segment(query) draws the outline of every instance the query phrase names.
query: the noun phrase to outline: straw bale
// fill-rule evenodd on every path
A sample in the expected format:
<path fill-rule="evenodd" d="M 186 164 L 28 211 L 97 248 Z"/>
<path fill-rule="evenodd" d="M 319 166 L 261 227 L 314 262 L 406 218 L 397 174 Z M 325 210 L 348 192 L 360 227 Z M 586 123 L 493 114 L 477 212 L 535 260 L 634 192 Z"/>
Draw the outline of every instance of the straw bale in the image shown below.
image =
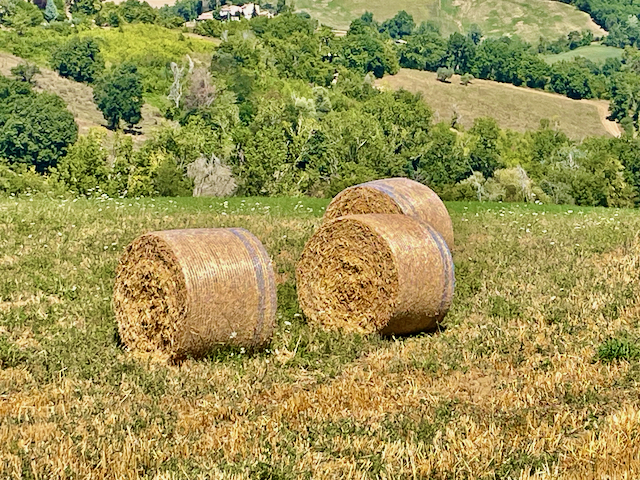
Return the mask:
<path fill-rule="evenodd" d="M 268 254 L 258 239 L 244 228 L 223 229 L 195 229 L 152 232 L 139 237 L 128 246 L 120 261 L 114 287 L 114 309 L 121 339 L 131 349 L 166 353 L 175 359 L 202 356 L 214 347 L 222 345 L 258 348 L 265 345 L 271 338 L 275 325 L 276 303 L 276 289 L 274 273 Z"/>
<path fill-rule="evenodd" d="M 365 183 L 345 189 L 334 198 L 328 206 L 324 216 L 325 221 L 345 215 L 377 213 L 384 214 L 404 214 L 429 223 L 443 236 L 450 249 L 454 247 L 454 237 L 451 219 L 445 206 L 437 194 L 427 186 L 415 181 L 405 178 L 389 178 Z"/>
<path fill-rule="evenodd" d="M 406 334 L 434 329 L 446 314 L 451 304 L 455 283 L 452 257 L 443 237 L 428 224 L 404 215 L 368 214 L 344 216 L 324 223 L 306 244 L 296 271 L 298 298 L 304 312 L 311 322 L 330 330 L 337 329 L 366 333 L 379 332 L 383 334 Z"/>

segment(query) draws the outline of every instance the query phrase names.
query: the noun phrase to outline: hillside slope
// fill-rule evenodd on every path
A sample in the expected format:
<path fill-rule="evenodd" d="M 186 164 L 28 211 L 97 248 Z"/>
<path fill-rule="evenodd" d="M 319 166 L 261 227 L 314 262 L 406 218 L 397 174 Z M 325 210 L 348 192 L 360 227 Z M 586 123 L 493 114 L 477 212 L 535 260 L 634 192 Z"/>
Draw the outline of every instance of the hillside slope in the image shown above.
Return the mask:
<path fill-rule="evenodd" d="M 377 81 L 378 87 L 396 89 L 403 88 L 410 91 L 422 93 L 424 100 L 434 109 L 436 120 L 449 121 L 456 110 L 458 114 L 458 121 L 467 128 L 471 127 L 475 118 L 486 116 L 494 117 L 501 127 L 521 131 L 532 130 L 539 127 L 541 119 L 548 119 L 571 138 L 578 139 L 595 135 L 620 136 L 620 125 L 605 119 L 608 115 L 608 102 L 601 100 L 573 100 L 563 96 L 532 89 L 484 80 L 475 80 L 466 87 L 461 85 L 459 76 L 454 76 L 449 84 L 437 81 L 435 73 L 414 70 L 402 69 L 397 75 L 385 77 Z"/>
<path fill-rule="evenodd" d="M 106 123 L 102 114 L 97 108 L 93 100 L 93 91 L 90 86 L 62 77 L 52 70 L 41 66 L 41 73 L 35 76 L 34 81 L 36 91 L 45 91 L 59 95 L 66 102 L 68 111 L 72 112 L 79 127 L 79 134 L 86 134 L 92 127 L 105 127 Z M 144 141 L 146 135 L 150 130 L 164 121 L 160 111 L 146 103 L 142 110 L 143 119 L 140 124 L 142 135 L 135 135 L 133 140 L 137 143 Z M 0 50 L 0 75 L 11 76 L 10 69 L 21 63 L 25 63 L 24 59 Z"/>
<path fill-rule="evenodd" d="M 306 11 L 323 23 L 336 28 L 343 29 L 348 28 L 350 22 L 366 11 L 372 12 L 377 20 L 381 21 L 394 16 L 400 9 L 412 14 L 417 24 L 424 20 L 434 21 L 440 26 L 442 33 L 447 34 L 457 31 L 466 32 L 471 24 L 478 24 L 485 36 L 518 35 L 529 42 L 537 42 L 541 36 L 554 39 L 573 30 L 590 29 L 597 37 L 607 33 L 592 21 L 589 15 L 561 2 L 545 0 L 426 0 L 419 2 L 412 0 L 400 0 L 396 2 L 388 2 L 380 0 L 297 0 L 296 8 Z"/>

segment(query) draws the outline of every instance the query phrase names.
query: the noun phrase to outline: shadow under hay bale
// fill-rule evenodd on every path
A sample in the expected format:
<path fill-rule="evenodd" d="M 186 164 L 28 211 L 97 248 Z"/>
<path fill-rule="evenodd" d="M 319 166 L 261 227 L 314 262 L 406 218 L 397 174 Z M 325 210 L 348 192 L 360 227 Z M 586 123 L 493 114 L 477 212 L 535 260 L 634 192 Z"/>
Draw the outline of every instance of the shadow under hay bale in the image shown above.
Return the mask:
<path fill-rule="evenodd" d="M 328 220 L 347 215 L 376 213 L 381 214 L 403 214 L 431 224 L 443 237 L 450 249 L 454 247 L 454 235 L 451 219 L 445 206 L 437 194 L 427 186 L 415 181 L 405 178 L 389 178 L 365 183 L 345 189 L 334 198 L 326 209 L 324 219 Z"/>
<path fill-rule="evenodd" d="M 268 254 L 258 239 L 244 228 L 198 229 L 153 232 L 140 236 L 128 246 L 119 264 L 114 287 L 114 308 L 120 336 L 129 349 L 165 353 L 175 360 L 188 356 L 199 357 L 219 346 L 230 346 L 260 348 L 270 341 L 275 326 L 276 304 L 276 287 L 273 269 Z"/>
<path fill-rule="evenodd" d="M 430 225 L 403 215 L 372 214 L 347 216 L 325 222 L 307 243 L 297 267 L 296 276 L 299 303 L 307 317 L 324 328 L 366 333 L 379 332 L 384 335 L 398 335 L 433 330 L 446 314 L 451 304 L 455 284 L 453 260 L 443 237 Z"/>

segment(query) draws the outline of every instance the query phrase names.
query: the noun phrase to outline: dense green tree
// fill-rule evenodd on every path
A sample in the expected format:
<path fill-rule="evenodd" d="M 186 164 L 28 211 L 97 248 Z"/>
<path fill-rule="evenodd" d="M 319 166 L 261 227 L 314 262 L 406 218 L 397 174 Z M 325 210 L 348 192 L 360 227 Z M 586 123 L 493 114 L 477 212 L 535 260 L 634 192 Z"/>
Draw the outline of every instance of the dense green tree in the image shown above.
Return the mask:
<path fill-rule="evenodd" d="M 396 39 L 401 39 L 410 35 L 411 35 L 416 26 L 412 16 L 402 9 L 393 17 L 383 22 L 379 31 L 388 33 L 391 38 Z"/>
<path fill-rule="evenodd" d="M 34 93 L 26 83 L 13 81 L 0 77 L 0 156 L 14 163 L 22 163 L 35 166 L 39 172 L 43 172 L 48 168 L 55 165 L 60 157 L 64 156 L 69 145 L 76 141 L 78 129 L 72 114 L 67 110 L 63 101 L 57 96 L 44 93 Z"/>
<path fill-rule="evenodd" d="M 550 80 L 549 84 L 553 91 L 574 99 L 593 98 L 593 76 L 588 69 L 574 62 L 559 61 L 555 63 L 551 68 Z"/>
<path fill-rule="evenodd" d="M 121 120 L 125 121 L 130 127 L 138 123 L 141 119 L 141 109 L 143 102 L 141 77 L 135 65 L 125 63 L 103 77 L 94 88 L 94 100 L 108 123 L 108 127 L 113 130 L 118 128 Z"/>
<path fill-rule="evenodd" d="M 18 35 L 24 35 L 30 28 L 41 24 L 44 20 L 43 14 L 39 8 L 32 3 L 22 0 L 16 0 L 7 2 L 0 6 L 0 23 L 14 28 Z"/>
<path fill-rule="evenodd" d="M 468 38 L 457 32 L 451 34 L 447 43 L 447 63 L 457 73 L 465 73 L 469 72 L 474 60 L 476 47 L 474 43 Z"/>
<path fill-rule="evenodd" d="M 101 5 L 101 0 L 71 0 L 70 11 L 73 15 L 74 14 L 78 13 L 83 15 L 90 16 L 95 14 L 100 11 Z"/>
<path fill-rule="evenodd" d="M 381 78 L 385 73 L 395 74 L 399 67 L 397 58 L 391 45 L 386 44 L 377 34 L 371 33 L 366 34 L 348 34 L 340 43 L 339 55 L 337 61 L 339 63 L 350 69 L 363 73 L 372 72 L 377 78 Z"/>
<path fill-rule="evenodd" d="M 477 24 L 472 24 L 469 28 L 468 34 L 467 35 L 470 40 L 476 45 L 480 44 L 481 41 L 483 36 L 482 32 L 480 28 Z"/>
<path fill-rule="evenodd" d="M 618 121 L 622 121 L 627 117 L 631 119 L 635 128 L 638 128 L 640 117 L 640 76 L 630 71 L 617 72 L 611 79 L 610 84 L 610 92 L 611 100 L 610 105 L 611 117 Z"/>
<path fill-rule="evenodd" d="M 471 142 L 469 154 L 469 164 L 472 171 L 479 172 L 486 178 L 491 177 L 496 169 L 505 167 L 500 157 L 498 147 L 498 139 L 500 134 L 500 130 L 495 119 L 488 117 L 481 117 L 474 120 L 473 126 L 469 131 L 471 138 Z"/>
<path fill-rule="evenodd" d="M 145 1 L 133 0 L 127 0 L 120 4 L 119 7 L 120 14 L 125 21 L 129 23 L 154 23 L 158 17 L 158 12 Z"/>
<path fill-rule="evenodd" d="M 52 67 L 62 76 L 71 78 L 79 82 L 93 82 L 101 73 L 104 68 L 104 64 L 97 41 L 91 38 L 76 37 L 72 38 L 56 50 L 52 56 Z"/>
<path fill-rule="evenodd" d="M 428 141 L 424 144 L 426 148 L 414 160 L 413 166 L 415 170 L 415 176 L 429 185 L 436 187 L 454 184 L 467 178 L 472 172 L 459 141 L 457 132 L 453 131 L 447 123 L 439 123 L 433 127 L 428 136 Z"/>
<path fill-rule="evenodd" d="M 44 16 L 47 21 L 51 22 L 57 19 L 58 17 L 58 10 L 54 1 L 52 0 L 47 0 L 46 7 L 44 12 Z"/>
<path fill-rule="evenodd" d="M 438 34 L 431 32 L 408 37 L 407 43 L 401 47 L 399 60 L 401 67 L 422 70 L 436 71 L 440 67 L 444 65 L 447 53 L 447 42 Z"/>

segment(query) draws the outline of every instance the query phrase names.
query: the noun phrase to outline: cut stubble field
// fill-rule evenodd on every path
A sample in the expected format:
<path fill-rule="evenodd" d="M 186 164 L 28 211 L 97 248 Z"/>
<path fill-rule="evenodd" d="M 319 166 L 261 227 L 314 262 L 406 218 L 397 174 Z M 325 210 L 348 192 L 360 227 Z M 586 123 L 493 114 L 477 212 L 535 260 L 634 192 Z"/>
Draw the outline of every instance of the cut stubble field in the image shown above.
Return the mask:
<path fill-rule="evenodd" d="M 375 83 L 382 89 L 403 89 L 416 93 L 421 93 L 424 101 L 435 111 L 435 121 L 450 121 L 456 111 L 459 123 L 466 128 L 470 128 L 477 117 L 493 117 L 502 128 L 523 132 L 538 129 L 543 118 L 549 120 L 553 126 L 575 140 L 580 140 L 589 136 L 621 136 L 621 129 L 618 124 L 607 119 L 609 112 L 609 102 L 604 100 L 574 100 L 561 95 L 509 84 L 476 79 L 466 86 L 460 85 L 460 76 L 454 75 L 448 83 L 437 81 L 435 72 L 401 69 L 397 75 L 383 77 Z"/>
<path fill-rule="evenodd" d="M 447 203 L 455 229 L 456 292 L 452 309 L 438 332 L 397 339 L 325 332 L 306 324 L 295 299 L 294 268 L 306 240 L 320 223 L 326 199 L 126 199 L 56 200 L 24 197 L 0 200 L 0 478 L 129 478 L 575 478 L 634 478 L 640 476 L 640 360 L 605 361 L 601 348 L 611 337 L 636 341 L 640 335 L 639 314 L 640 216 L 637 211 L 521 204 Z M 279 302 L 277 331 L 268 351 L 252 354 L 233 349 L 215 352 L 205 359 L 170 366 L 153 357 L 126 352 L 117 339 L 111 299 L 115 267 L 124 246 L 144 232 L 158 229 L 245 226 L 264 243 L 275 264 Z"/>

